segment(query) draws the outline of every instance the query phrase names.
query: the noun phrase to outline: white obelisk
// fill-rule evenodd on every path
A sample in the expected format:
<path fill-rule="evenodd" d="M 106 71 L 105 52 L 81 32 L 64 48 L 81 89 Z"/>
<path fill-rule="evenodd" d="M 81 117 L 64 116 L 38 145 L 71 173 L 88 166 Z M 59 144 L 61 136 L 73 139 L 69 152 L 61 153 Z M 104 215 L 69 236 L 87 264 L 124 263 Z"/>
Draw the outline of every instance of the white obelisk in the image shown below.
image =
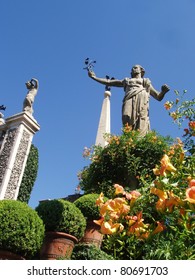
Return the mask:
<path fill-rule="evenodd" d="M 104 93 L 104 98 L 102 106 L 100 118 L 97 133 L 96 138 L 95 145 L 99 145 L 103 147 L 107 146 L 107 142 L 104 137 L 105 133 L 110 133 L 111 129 L 110 120 L 111 122 L 110 113 L 110 98 L 111 94 L 110 90 L 106 89 Z"/>

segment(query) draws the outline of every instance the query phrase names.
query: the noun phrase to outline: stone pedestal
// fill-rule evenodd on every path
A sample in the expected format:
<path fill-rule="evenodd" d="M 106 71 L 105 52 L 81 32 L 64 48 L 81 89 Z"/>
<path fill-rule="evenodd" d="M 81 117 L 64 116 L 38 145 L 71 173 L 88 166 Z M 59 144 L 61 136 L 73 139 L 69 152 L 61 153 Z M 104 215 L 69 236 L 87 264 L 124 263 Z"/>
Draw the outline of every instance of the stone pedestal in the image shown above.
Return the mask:
<path fill-rule="evenodd" d="M 11 199 L 16 200 L 18 195 L 21 182 L 23 175 L 31 144 L 34 135 L 40 128 L 39 124 L 36 121 L 31 115 L 25 112 L 20 113 L 10 117 L 5 120 L 5 124 L 0 125 L 0 200 L 5 199 Z"/>
<path fill-rule="evenodd" d="M 110 100 L 111 92 L 107 90 L 106 90 L 104 94 L 104 99 L 103 101 L 101 113 L 99 123 L 96 139 L 95 145 L 100 145 L 103 147 L 107 145 L 107 141 L 104 138 L 105 133 L 110 133 Z"/>

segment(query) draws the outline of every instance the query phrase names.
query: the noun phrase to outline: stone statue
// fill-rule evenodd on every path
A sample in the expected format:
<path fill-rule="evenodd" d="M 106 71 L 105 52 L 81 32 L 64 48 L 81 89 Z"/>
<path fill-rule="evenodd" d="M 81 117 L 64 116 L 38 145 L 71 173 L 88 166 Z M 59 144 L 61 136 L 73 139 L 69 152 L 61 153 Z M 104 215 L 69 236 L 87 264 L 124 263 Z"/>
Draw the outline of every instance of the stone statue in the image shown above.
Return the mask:
<path fill-rule="evenodd" d="M 5 116 L 0 112 L 0 125 L 6 124 L 5 123 L 5 121 L 3 117 Z"/>
<path fill-rule="evenodd" d="M 4 117 L 3 113 L 0 112 L 0 125 L 6 124 L 5 123 L 5 121 L 3 117 Z M 7 108 L 3 105 L 0 105 L 0 110 L 4 110 Z"/>
<path fill-rule="evenodd" d="M 151 82 L 148 78 L 144 78 L 145 71 L 143 67 L 139 65 L 135 65 L 132 69 L 130 78 L 124 78 L 123 80 L 100 78 L 96 77 L 95 73 L 92 71 L 88 71 L 89 77 L 98 82 L 107 86 L 122 87 L 124 88 L 125 94 L 123 101 L 122 110 L 122 121 L 123 125 L 128 124 L 134 130 L 140 130 L 140 136 L 145 136 L 150 129 L 149 110 L 149 101 L 150 95 L 156 99 L 156 100 L 161 101 L 169 90 L 169 88 L 166 84 L 161 87 L 161 91 L 159 92 L 153 88 Z"/>
<path fill-rule="evenodd" d="M 33 78 L 29 81 L 28 81 L 25 83 L 28 90 L 28 92 L 24 100 L 23 105 L 23 111 L 30 113 L 32 116 L 33 112 L 33 106 L 34 100 L 38 90 L 38 80 L 34 78 Z"/>

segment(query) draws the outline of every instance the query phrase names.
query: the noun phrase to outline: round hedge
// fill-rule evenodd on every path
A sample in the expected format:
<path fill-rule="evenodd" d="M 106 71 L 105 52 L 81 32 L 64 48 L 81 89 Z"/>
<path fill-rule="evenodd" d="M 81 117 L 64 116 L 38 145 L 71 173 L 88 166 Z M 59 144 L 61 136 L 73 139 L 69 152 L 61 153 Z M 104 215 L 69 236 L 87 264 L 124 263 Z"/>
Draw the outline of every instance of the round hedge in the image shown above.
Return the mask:
<path fill-rule="evenodd" d="M 44 222 L 46 231 L 57 231 L 66 233 L 74 236 L 79 239 L 84 235 L 84 233 L 86 226 L 86 221 L 81 211 L 71 202 L 65 200 L 59 199 L 56 199 L 52 200 L 48 200 L 40 202 L 40 203 L 35 209 L 43 221 Z"/>
<path fill-rule="evenodd" d="M 0 203 L 0 248 L 3 250 L 7 250 L 13 253 L 18 254 L 22 256 L 27 259 L 30 259 L 39 252 L 43 241 L 44 235 L 44 227 L 43 222 L 35 210 L 31 208 L 25 203 L 19 201 L 11 200 L 1 200 Z"/>
<path fill-rule="evenodd" d="M 74 203 L 81 211 L 86 219 L 89 221 L 94 220 L 92 219 L 97 219 L 100 217 L 99 208 L 96 204 L 96 201 L 99 196 L 99 194 L 86 194 L 77 199 Z"/>

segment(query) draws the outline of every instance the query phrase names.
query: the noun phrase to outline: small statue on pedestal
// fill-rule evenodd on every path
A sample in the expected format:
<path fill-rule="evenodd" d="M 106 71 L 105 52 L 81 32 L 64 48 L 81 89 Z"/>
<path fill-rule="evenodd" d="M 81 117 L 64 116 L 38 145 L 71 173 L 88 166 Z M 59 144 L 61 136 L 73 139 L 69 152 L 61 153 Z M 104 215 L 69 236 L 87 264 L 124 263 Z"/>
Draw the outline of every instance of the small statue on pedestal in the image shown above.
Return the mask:
<path fill-rule="evenodd" d="M 23 111 L 27 112 L 32 115 L 33 113 L 33 105 L 35 97 L 37 93 L 39 84 L 38 85 L 38 80 L 34 78 L 33 78 L 29 81 L 28 81 L 25 83 L 28 90 L 28 92 L 24 100 L 23 105 Z"/>

